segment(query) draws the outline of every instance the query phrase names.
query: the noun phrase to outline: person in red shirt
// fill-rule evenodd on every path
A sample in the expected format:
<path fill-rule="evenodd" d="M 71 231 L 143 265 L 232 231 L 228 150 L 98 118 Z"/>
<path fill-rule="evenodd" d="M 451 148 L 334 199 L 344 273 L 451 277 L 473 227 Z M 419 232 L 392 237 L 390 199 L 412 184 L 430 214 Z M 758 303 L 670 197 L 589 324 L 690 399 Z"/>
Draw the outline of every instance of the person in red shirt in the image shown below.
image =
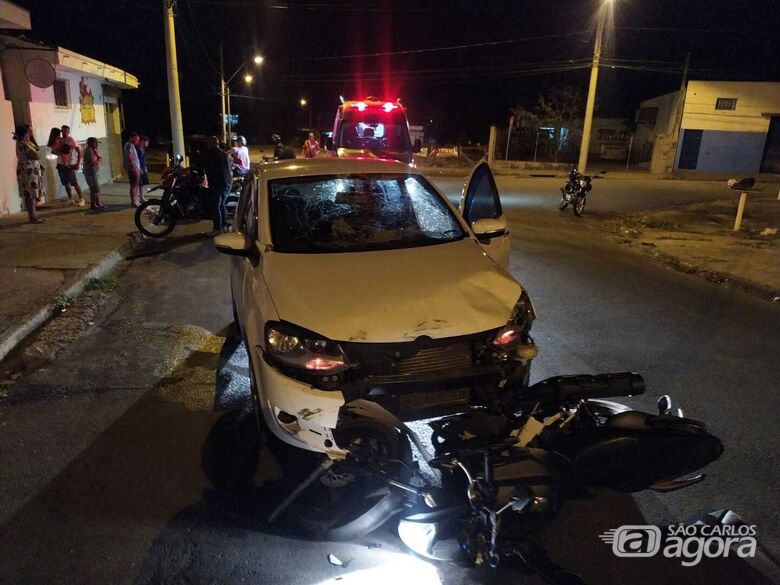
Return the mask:
<path fill-rule="evenodd" d="M 307 139 L 304 144 L 303 148 L 304 158 L 315 158 L 318 154 L 320 150 L 319 142 L 315 138 L 314 132 L 310 132 Z"/>

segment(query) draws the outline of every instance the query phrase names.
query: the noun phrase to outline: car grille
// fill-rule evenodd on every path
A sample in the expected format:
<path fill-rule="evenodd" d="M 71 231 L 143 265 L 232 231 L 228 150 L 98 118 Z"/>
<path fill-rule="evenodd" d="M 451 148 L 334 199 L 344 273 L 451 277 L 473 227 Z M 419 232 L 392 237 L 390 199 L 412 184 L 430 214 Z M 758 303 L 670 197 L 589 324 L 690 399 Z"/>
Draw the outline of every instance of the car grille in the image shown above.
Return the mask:
<path fill-rule="evenodd" d="M 472 350 L 466 342 L 452 345 L 422 349 L 414 355 L 400 360 L 396 367 L 396 374 L 404 376 L 452 369 L 467 368 L 472 365 Z"/>

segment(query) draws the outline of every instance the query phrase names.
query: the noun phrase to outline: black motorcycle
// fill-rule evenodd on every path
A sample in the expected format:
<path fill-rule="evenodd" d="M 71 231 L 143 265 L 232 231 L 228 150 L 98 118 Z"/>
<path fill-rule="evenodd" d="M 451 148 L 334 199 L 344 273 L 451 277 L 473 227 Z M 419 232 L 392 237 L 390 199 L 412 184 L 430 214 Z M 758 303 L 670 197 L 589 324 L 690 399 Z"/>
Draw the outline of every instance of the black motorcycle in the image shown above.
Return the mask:
<path fill-rule="evenodd" d="M 552 583 L 582 583 L 581 579 L 553 562 L 533 538 L 536 529 L 562 508 L 566 499 L 587 495 L 590 488 L 605 488 L 629 493 L 651 489 L 662 493 L 684 488 L 704 480 L 704 475 L 690 475 L 720 457 L 724 447 L 700 422 L 673 413 L 668 395 L 658 400 L 658 414 L 638 412 L 604 398 L 642 394 L 645 389 L 641 375 L 630 373 L 553 377 L 523 389 L 497 388 L 489 406 L 474 407 L 463 413 L 431 421 L 433 451 L 401 421 L 375 403 L 360 399 L 345 405 L 344 420 L 334 434 L 338 445 L 349 453 L 343 460 L 325 459 L 268 517 L 271 523 L 287 513 L 304 526 L 320 526 L 317 535 L 329 540 L 354 539 L 395 518 L 401 540 L 416 553 L 435 560 L 460 561 L 495 567 L 505 560 L 515 559 Z M 413 459 L 410 441 L 423 457 Z"/>
<path fill-rule="evenodd" d="M 149 190 L 150 193 L 159 190 L 164 191 L 161 198 L 148 198 L 136 209 L 135 218 L 136 227 L 143 235 L 153 238 L 162 238 L 170 234 L 178 222 L 183 220 L 194 222 L 212 219 L 212 213 L 208 199 L 209 195 L 203 176 L 196 168 L 182 166 L 183 157 L 178 156 L 175 165 L 165 169 L 162 175 L 160 184 Z M 229 222 L 233 218 L 244 183 L 244 177 L 234 175 L 232 186 L 226 200 L 227 217 Z"/>
<path fill-rule="evenodd" d="M 571 204 L 575 215 L 578 217 L 582 217 L 585 207 L 587 194 L 592 190 L 592 177 L 580 174 L 576 169 L 572 169 L 569 174 L 568 182 L 561 189 L 561 200 L 559 206 L 559 210 L 564 210 L 567 206 Z"/>

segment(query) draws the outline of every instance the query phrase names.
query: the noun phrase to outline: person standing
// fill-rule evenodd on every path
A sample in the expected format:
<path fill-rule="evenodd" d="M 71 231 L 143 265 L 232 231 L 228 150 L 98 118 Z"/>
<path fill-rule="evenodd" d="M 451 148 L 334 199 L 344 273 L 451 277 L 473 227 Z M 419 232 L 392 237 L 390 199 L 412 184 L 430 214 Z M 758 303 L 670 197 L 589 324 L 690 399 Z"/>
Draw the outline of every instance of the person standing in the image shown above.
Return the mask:
<path fill-rule="evenodd" d="M 232 149 L 228 151 L 228 155 L 232 158 L 233 163 L 236 167 L 236 171 L 239 176 L 246 176 L 250 169 L 250 158 L 246 140 L 244 136 L 239 135 L 236 140 Z"/>
<path fill-rule="evenodd" d="M 213 231 L 210 235 L 217 235 L 227 230 L 227 213 L 225 203 L 232 183 L 231 158 L 227 153 L 219 148 L 219 142 L 217 136 L 212 136 L 208 139 L 205 151 L 201 159 L 201 163 L 208 182 L 210 202 L 212 207 Z"/>
<path fill-rule="evenodd" d="M 87 138 L 87 145 L 84 152 L 83 171 L 90 190 L 90 210 L 99 210 L 105 208 L 100 202 L 100 185 L 98 177 L 99 167 L 103 158 L 99 155 L 98 148 L 99 141 L 94 137 Z"/>
<path fill-rule="evenodd" d="M 314 132 L 310 132 L 307 139 L 304 144 L 303 148 L 304 158 L 316 158 L 320 150 L 319 142 L 315 138 Z"/>
<path fill-rule="evenodd" d="M 82 154 L 78 145 L 71 135 L 71 128 L 65 124 L 61 128 L 61 137 L 52 150 L 56 150 L 57 157 L 57 169 L 61 184 L 65 187 L 68 200 L 68 206 L 74 204 L 71 188 L 75 189 L 78 196 L 78 204 L 81 208 L 85 206 L 85 201 L 75 173 L 80 167 L 82 158 Z"/>
<path fill-rule="evenodd" d="M 44 223 L 46 220 L 38 216 L 36 210 L 36 201 L 45 196 L 39 150 L 32 136 L 32 131 L 30 125 L 21 125 L 16 127 L 13 138 L 16 142 L 17 168 L 17 177 L 20 194 L 24 200 L 29 223 Z"/>
<path fill-rule="evenodd" d="M 141 186 L 149 184 L 148 171 L 145 160 L 146 152 L 149 145 L 149 137 L 142 135 L 139 138 L 139 143 L 136 147 L 137 152 L 142 175 L 141 178 Z"/>
<path fill-rule="evenodd" d="M 135 132 L 130 132 L 128 139 L 124 146 L 124 153 L 123 155 L 124 167 L 128 174 L 130 185 L 130 192 L 131 206 L 135 208 L 140 206 L 142 199 L 142 171 L 136 147 L 140 142 L 140 136 Z"/>

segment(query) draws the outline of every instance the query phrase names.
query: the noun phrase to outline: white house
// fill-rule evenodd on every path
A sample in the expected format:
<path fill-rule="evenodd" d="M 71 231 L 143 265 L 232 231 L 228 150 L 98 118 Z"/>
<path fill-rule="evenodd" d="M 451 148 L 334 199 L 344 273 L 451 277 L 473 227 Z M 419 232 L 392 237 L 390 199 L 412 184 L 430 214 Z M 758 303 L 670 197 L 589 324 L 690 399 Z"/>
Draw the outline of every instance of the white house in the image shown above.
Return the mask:
<path fill-rule="evenodd" d="M 58 46 L 43 45 L 26 39 L 7 35 L 0 35 L 0 67 L 4 91 L 0 113 L 2 127 L 28 123 L 32 125 L 35 138 L 44 153 L 49 154 L 45 147 L 51 128 L 69 125 L 74 138 L 83 147 L 88 137 L 95 136 L 101 143 L 99 147 L 104 160 L 100 176 L 101 182 L 107 182 L 120 175 L 122 167 L 122 90 L 138 88 L 139 83 L 136 77 L 117 68 Z M 13 172 L 9 174 L 10 168 L 4 159 L 0 177 L 0 214 L 20 211 L 20 202 L 15 177 L 15 159 Z M 58 183 L 53 157 L 46 156 L 48 199 L 65 193 Z M 86 187 L 83 174 L 78 172 L 79 181 Z M 7 140 L 10 146 L 9 134 L 2 134 L 0 140 Z M 12 113 L 12 121 L 7 120 L 9 108 Z M 13 148 L 3 148 L 3 152 L 9 151 L 13 154 Z"/>
<path fill-rule="evenodd" d="M 731 173 L 780 173 L 780 82 L 689 81 L 682 102 L 682 116 L 679 115 L 680 92 L 673 92 L 642 102 L 637 113 L 637 133 L 656 142 L 652 168 L 658 172 L 673 170 Z M 677 130 L 678 123 L 680 128 L 678 137 Z"/>

